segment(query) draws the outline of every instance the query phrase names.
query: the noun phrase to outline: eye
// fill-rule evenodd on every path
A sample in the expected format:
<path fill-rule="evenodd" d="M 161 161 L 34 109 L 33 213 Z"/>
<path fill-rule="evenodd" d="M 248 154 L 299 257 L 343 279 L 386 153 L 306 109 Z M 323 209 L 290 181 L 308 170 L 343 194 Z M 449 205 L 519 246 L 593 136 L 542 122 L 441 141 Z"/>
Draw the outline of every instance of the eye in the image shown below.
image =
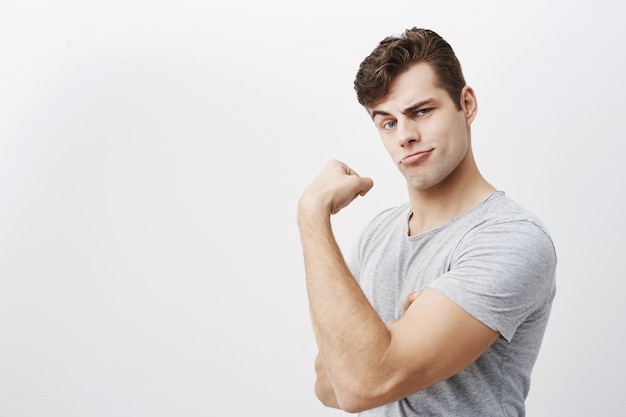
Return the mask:
<path fill-rule="evenodd" d="M 384 123 L 383 122 L 382 127 L 385 129 L 393 129 L 395 126 L 396 128 L 397 122 L 395 121 L 389 121 Z"/>
<path fill-rule="evenodd" d="M 429 108 L 422 108 L 424 109 L 417 110 L 415 113 L 415 117 L 423 116 L 428 115 L 431 111 L 433 109 Z"/>

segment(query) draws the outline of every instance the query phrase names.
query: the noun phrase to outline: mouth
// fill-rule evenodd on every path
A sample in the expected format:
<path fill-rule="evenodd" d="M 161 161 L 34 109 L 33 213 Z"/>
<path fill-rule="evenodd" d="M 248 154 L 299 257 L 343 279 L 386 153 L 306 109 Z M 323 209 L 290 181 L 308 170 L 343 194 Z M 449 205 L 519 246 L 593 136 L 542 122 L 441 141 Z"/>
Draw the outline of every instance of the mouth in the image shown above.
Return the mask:
<path fill-rule="evenodd" d="M 415 164 L 421 161 L 430 155 L 430 153 L 433 149 L 428 150 L 416 152 L 411 154 L 404 157 L 400 160 L 399 164 L 404 165 L 408 165 Z"/>

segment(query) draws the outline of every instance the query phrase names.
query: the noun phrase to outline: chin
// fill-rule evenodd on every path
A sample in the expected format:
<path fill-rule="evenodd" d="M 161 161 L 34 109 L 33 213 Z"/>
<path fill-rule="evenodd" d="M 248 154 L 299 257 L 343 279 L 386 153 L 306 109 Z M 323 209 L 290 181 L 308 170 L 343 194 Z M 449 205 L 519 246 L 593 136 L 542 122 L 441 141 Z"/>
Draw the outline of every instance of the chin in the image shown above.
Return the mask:
<path fill-rule="evenodd" d="M 420 192 L 426 191 L 434 187 L 436 184 L 433 183 L 429 181 L 427 181 L 423 179 L 418 179 L 412 178 L 407 180 L 407 185 L 409 189 Z"/>

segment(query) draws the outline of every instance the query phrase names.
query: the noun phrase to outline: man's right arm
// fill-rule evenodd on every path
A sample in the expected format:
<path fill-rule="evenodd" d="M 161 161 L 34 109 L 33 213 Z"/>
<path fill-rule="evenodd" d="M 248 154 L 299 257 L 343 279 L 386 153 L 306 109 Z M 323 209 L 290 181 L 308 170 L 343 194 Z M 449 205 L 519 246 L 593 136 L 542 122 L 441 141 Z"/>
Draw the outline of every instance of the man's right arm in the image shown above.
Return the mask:
<path fill-rule="evenodd" d="M 403 317 L 388 328 L 380 319 L 347 266 L 333 235 L 330 216 L 339 211 L 357 197 L 366 194 L 373 184 L 371 180 L 360 176 L 339 161 L 332 161 L 309 186 L 299 201 L 298 210 L 298 222 L 303 248 L 310 311 L 314 332 L 324 367 L 341 408 L 352 413 L 374 408 L 403 398 L 458 373 L 477 359 L 498 338 L 498 332 L 488 327 L 445 296 L 432 289 L 427 289 L 412 303 Z"/>
<path fill-rule="evenodd" d="M 325 406 L 335 408 L 340 408 L 333 388 L 322 362 L 320 355 L 318 354 L 315 360 L 315 369 L 317 377 L 315 384 L 315 393 L 318 398 Z"/>
<path fill-rule="evenodd" d="M 317 354 L 315 361 L 316 380 L 315 383 L 315 394 L 322 404 L 328 407 L 340 409 L 333 386 L 331 384 L 319 353 Z M 402 315 L 404 315 L 411 304 L 419 296 L 419 292 L 412 292 L 407 297 L 403 303 L 403 308 Z M 398 320 L 391 320 L 387 324 L 387 326 L 390 330 Z"/>

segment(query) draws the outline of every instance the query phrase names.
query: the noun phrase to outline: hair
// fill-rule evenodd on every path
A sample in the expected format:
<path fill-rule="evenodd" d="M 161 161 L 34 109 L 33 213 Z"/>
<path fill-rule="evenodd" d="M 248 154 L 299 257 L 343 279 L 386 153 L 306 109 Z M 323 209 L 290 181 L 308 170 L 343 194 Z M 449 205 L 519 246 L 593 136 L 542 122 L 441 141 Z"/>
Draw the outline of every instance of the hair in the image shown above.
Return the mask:
<path fill-rule="evenodd" d="M 460 63 L 450 45 L 440 36 L 432 30 L 415 28 L 405 30 L 404 34 L 386 37 L 379 44 L 361 63 L 354 82 L 354 86 L 359 103 L 369 109 L 377 104 L 387 95 L 392 84 L 396 78 L 409 69 L 412 65 L 423 62 L 430 64 L 435 74 L 437 86 L 446 90 L 458 109 L 461 110 L 461 91 L 466 86 Z"/>

